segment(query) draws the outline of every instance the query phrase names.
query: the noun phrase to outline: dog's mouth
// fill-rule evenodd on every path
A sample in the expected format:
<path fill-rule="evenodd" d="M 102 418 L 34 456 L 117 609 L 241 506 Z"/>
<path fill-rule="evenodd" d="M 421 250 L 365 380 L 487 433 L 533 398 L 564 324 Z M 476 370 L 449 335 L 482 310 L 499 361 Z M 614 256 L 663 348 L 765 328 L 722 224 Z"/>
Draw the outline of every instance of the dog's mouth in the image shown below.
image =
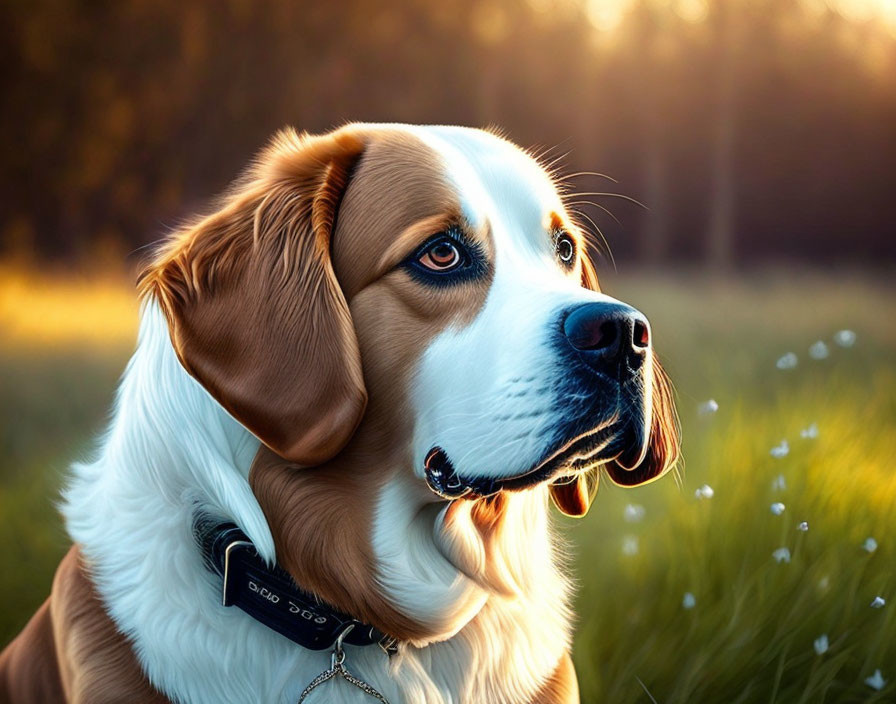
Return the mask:
<path fill-rule="evenodd" d="M 435 446 L 427 453 L 424 464 L 424 472 L 427 484 L 433 492 L 446 499 L 489 497 L 501 491 L 519 491 L 562 477 L 574 477 L 616 457 L 619 453 L 616 440 L 619 434 L 617 426 L 613 424 L 589 431 L 566 443 L 536 466 L 522 474 L 506 477 L 461 477 L 446 452 L 440 446 Z"/>

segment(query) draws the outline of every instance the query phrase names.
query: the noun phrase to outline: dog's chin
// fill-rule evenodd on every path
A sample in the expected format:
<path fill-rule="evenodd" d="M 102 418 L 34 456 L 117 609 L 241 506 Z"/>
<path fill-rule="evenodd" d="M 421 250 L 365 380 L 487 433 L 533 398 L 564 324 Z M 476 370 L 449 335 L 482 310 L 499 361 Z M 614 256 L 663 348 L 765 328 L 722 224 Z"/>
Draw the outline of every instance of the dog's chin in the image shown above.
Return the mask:
<path fill-rule="evenodd" d="M 520 575 L 507 560 L 506 550 L 496 545 L 509 539 L 504 526 L 508 511 L 514 511 L 509 507 L 510 495 L 502 492 L 489 497 L 469 500 L 454 500 L 442 505 L 434 525 L 434 538 L 436 546 L 444 558 L 460 573 L 487 594 L 508 597 L 518 596 L 522 592 L 525 575 Z M 514 532 L 514 540 L 520 537 Z"/>
<path fill-rule="evenodd" d="M 583 474 L 596 469 L 602 464 L 620 455 L 620 429 L 612 424 L 590 430 L 571 439 L 554 448 L 526 471 L 505 477 L 467 477 L 457 470 L 447 453 L 440 447 L 434 446 L 426 456 L 424 474 L 429 488 L 440 497 L 447 500 L 488 498 L 505 491 L 520 491 L 546 483 L 572 481 Z"/>

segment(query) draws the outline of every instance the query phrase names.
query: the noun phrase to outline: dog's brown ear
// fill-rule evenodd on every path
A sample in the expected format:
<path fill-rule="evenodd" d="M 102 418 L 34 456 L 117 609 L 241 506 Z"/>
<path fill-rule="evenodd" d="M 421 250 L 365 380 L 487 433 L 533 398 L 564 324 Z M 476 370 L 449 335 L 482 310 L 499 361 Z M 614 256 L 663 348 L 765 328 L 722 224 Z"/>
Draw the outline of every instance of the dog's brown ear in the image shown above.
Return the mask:
<path fill-rule="evenodd" d="M 608 476 L 614 483 L 620 486 L 631 487 L 641 485 L 659 478 L 677 462 L 679 454 L 680 434 L 678 419 L 675 410 L 671 387 L 665 374 L 658 362 L 654 361 L 652 389 L 652 408 L 649 437 L 644 455 L 640 462 L 634 467 L 626 467 L 614 460 L 605 465 Z"/>
<path fill-rule="evenodd" d="M 172 342 L 182 364 L 225 409 L 276 453 L 297 464 L 316 465 L 332 457 L 349 441 L 363 414 L 367 399 L 361 369 L 360 354 L 350 313 L 330 261 L 330 238 L 339 204 L 353 169 L 365 146 L 361 137 L 349 127 L 323 136 L 299 135 L 292 130 L 281 132 L 225 198 L 219 210 L 176 235 L 143 274 L 140 289 L 158 303 L 168 320 Z"/>

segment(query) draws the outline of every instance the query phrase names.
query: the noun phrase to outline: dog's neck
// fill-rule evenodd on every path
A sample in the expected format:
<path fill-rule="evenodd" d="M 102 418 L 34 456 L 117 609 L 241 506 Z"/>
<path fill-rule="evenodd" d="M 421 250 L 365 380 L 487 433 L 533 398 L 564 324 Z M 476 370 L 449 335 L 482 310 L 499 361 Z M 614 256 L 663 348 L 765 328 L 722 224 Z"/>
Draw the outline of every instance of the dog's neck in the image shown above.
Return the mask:
<path fill-rule="evenodd" d="M 328 590 L 322 595 L 344 609 L 352 599 L 375 611 L 417 647 L 408 647 L 390 663 L 378 647 L 351 650 L 350 664 L 356 673 L 377 685 L 391 701 L 453 701 L 479 691 L 471 700 L 520 701 L 554 665 L 569 639 L 565 583 L 554 568 L 544 492 L 527 492 L 502 507 L 505 525 L 492 524 L 484 504 L 477 515 L 463 515 L 471 506 L 452 509 L 456 516 L 413 508 L 416 489 L 399 473 L 378 490 L 378 498 L 363 497 L 374 509 L 369 523 L 360 522 L 349 501 L 296 538 L 285 525 L 269 524 L 249 481 L 259 442 L 229 415 L 184 371 L 171 346 L 166 320 L 152 303 L 144 306 L 138 346 L 119 387 L 114 417 L 93 463 L 75 465 L 63 508 L 69 534 L 81 545 L 97 587 L 119 629 L 130 636 L 146 673 L 165 694 L 183 701 L 289 701 L 328 664 L 328 654 L 305 651 L 236 610 L 220 608 L 217 579 L 205 569 L 191 537 L 191 517 L 197 505 L 239 524 L 266 560 L 275 561 L 275 544 L 302 586 Z M 478 683 L 439 674 L 441 667 L 462 669 L 487 655 L 490 666 L 477 673 Z M 529 666 L 514 669 L 516 697 L 502 690 L 508 679 L 500 666 L 523 657 Z M 318 560 L 306 550 L 324 534 L 332 560 Z M 359 527 L 370 532 L 367 551 L 354 542 Z M 446 573 L 446 554 L 468 574 Z M 455 522 L 436 539 L 431 528 L 448 520 Z M 435 576 L 428 585 L 413 581 L 431 569 Z M 319 567 L 338 563 L 343 569 L 333 576 Z M 349 477 L 342 479 L 346 499 L 355 490 Z M 294 489 L 302 474 L 281 474 Z M 423 647 L 434 627 L 442 641 Z M 493 631 L 519 630 L 495 643 Z M 353 613 L 357 617 L 376 623 L 369 613 Z M 455 683 L 466 688 L 466 695 L 450 689 Z M 395 544 L 389 532 L 406 533 Z M 331 692 L 329 701 L 343 701 L 339 692 Z M 369 596 L 358 601 L 359 588 L 361 584 Z M 396 553 L 387 546 L 403 545 Z"/>

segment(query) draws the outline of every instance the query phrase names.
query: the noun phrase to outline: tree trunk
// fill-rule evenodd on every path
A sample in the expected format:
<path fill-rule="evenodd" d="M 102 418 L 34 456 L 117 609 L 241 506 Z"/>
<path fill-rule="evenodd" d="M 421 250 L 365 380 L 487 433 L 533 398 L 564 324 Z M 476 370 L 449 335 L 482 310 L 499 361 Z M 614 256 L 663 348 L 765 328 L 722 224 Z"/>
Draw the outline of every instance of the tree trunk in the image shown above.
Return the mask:
<path fill-rule="evenodd" d="M 715 109 L 711 133 L 710 196 L 706 248 L 706 263 L 716 269 L 729 269 L 733 266 L 735 250 L 735 222 L 736 194 L 734 145 L 736 128 L 735 105 L 735 86 L 736 80 L 735 61 L 737 40 L 731 10 L 726 3 L 721 3 L 718 10 L 719 14 L 715 23 L 716 37 L 717 78 Z"/>

